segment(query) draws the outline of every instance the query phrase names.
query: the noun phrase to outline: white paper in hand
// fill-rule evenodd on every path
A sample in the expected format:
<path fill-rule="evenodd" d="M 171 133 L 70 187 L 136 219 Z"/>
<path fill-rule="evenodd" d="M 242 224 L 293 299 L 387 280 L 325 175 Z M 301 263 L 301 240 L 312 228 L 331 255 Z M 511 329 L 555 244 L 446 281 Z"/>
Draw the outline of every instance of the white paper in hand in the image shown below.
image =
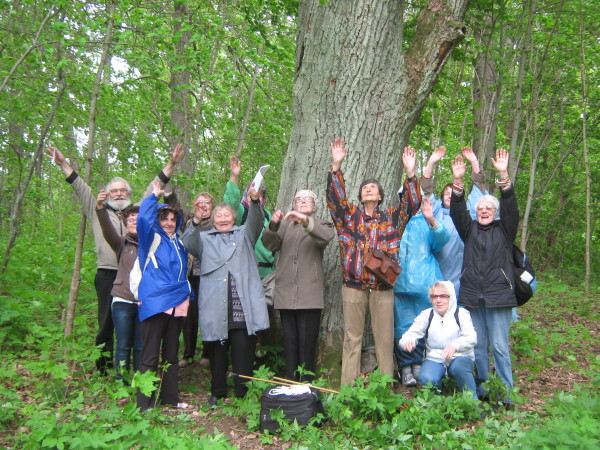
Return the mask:
<path fill-rule="evenodd" d="M 259 168 L 255 177 L 253 181 L 254 185 L 254 189 L 258 192 L 261 186 L 264 182 L 264 176 L 267 171 L 270 167 L 270 165 L 264 165 Z"/>

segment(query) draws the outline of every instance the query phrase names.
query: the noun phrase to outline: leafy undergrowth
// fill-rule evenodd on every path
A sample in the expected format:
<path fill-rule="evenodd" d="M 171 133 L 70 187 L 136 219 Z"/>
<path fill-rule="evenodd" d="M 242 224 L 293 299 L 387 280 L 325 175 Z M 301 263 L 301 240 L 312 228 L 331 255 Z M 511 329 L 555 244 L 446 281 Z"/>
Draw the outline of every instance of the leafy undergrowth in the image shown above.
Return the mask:
<path fill-rule="evenodd" d="M 391 380 L 376 373 L 352 387 L 342 387 L 339 394 L 322 395 L 327 417 L 324 426 L 300 428 L 294 424 L 283 424 L 278 435 L 263 435 L 258 432 L 261 393 L 270 384 L 253 380 L 246 398 L 226 400 L 215 411 L 205 407 L 210 376 L 207 369 L 197 363 L 180 371 L 180 388 L 182 399 L 193 407 L 186 411 L 158 408 L 141 414 L 135 406 L 134 389 L 91 370 L 99 351 L 89 346 L 94 333 L 93 301 L 84 306 L 77 319 L 74 334 L 68 339 L 63 339 L 59 295 L 46 288 L 44 298 L 28 296 L 26 292 L 3 288 L 0 328 L 3 356 L 0 362 L 0 445 L 15 448 L 227 448 L 398 448 L 597 448 L 600 444 L 599 345 L 598 326 L 598 293 L 585 302 L 581 292 L 563 285 L 547 286 L 539 291 L 530 303 L 519 310 L 521 318 L 512 331 L 515 378 L 514 407 L 507 411 L 493 403 L 480 403 L 466 395 L 455 393 L 439 396 L 426 389 L 411 390 L 396 385 L 391 389 Z M 134 379 L 138 386 L 149 386 L 153 379 L 148 375 Z M 258 378 L 267 378 L 273 373 L 263 365 L 255 372 Z"/>

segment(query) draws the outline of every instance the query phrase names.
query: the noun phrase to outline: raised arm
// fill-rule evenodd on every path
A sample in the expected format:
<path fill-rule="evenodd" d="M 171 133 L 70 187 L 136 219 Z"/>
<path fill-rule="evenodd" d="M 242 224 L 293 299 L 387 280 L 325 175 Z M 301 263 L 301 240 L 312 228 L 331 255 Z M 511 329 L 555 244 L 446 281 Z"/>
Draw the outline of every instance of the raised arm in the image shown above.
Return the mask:
<path fill-rule="evenodd" d="M 227 183 L 225 192 L 222 200 L 230 205 L 237 210 L 237 216 L 236 225 L 241 225 L 245 209 L 241 202 L 242 198 L 239 186 L 239 178 L 241 171 L 242 164 L 238 157 L 233 154 L 230 158 L 230 179 Z"/>
<path fill-rule="evenodd" d="M 519 220 L 519 211 L 517 201 L 514 192 L 513 184 L 508 175 L 509 152 L 504 149 L 498 149 L 496 152 L 496 159 L 492 158 L 492 163 L 498 174 L 497 183 L 501 191 L 500 206 L 500 211 L 501 225 L 504 229 L 511 242 L 514 242 L 517 233 Z"/>
<path fill-rule="evenodd" d="M 164 191 L 164 188 L 169 182 L 172 175 L 175 167 L 181 160 L 185 152 L 182 149 L 182 144 L 178 144 L 172 152 L 170 152 L 170 156 L 169 160 L 163 168 L 158 174 L 150 183 L 147 187 L 142 197 L 142 200 L 149 196 L 153 191 L 154 187 L 153 186 L 154 182 L 158 182 L 161 183 L 161 187 Z"/>
<path fill-rule="evenodd" d="M 433 172 L 436 166 L 446 153 L 446 149 L 444 146 L 440 146 L 433 151 L 428 160 L 421 181 L 421 187 L 425 196 L 428 197 L 433 193 Z"/>
<path fill-rule="evenodd" d="M 106 200 L 107 196 L 106 192 L 102 189 L 99 193 L 97 198 L 96 213 L 104 238 L 115 253 L 118 256 L 124 241 L 124 239 L 117 231 L 114 227 L 109 217 L 108 212 L 104 206 L 104 201 Z"/>
<path fill-rule="evenodd" d="M 347 199 L 345 188 L 345 182 L 341 170 L 341 165 L 347 153 L 348 149 L 345 145 L 344 140 L 340 138 L 336 138 L 331 144 L 332 164 L 332 169 L 328 175 L 327 202 L 331 216 L 339 227 L 345 216 L 351 214 L 354 207 Z"/>
<path fill-rule="evenodd" d="M 248 196 L 251 198 L 248 216 L 246 223 L 246 232 L 253 246 L 255 245 L 264 226 L 264 216 L 260 205 L 258 192 L 254 188 L 254 183 L 253 181 L 248 189 Z"/>
<path fill-rule="evenodd" d="M 466 242 L 469 234 L 472 220 L 466 206 L 464 188 L 464 177 L 466 169 L 466 164 L 463 159 L 462 155 L 457 155 L 452 162 L 453 180 L 453 188 L 450 206 L 450 214 L 454 224 L 463 242 Z"/>
<path fill-rule="evenodd" d="M 51 159 L 60 167 L 64 174 L 68 178 L 73 172 L 72 168 L 64 156 L 57 148 L 51 146 L 48 148 L 49 158 Z"/>
<path fill-rule="evenodd" d="M 279 232 L 281 228 L 281 222 L 284 216 L 283 212 L 280 210 L 276 210 L 273 214 L 271 219 L 267 227 L 263 231 L 262 237 L 261 239 L 263 244 L 267 250 L 274 251 L 278 251 L 281 247 L 282 241 L 282 237 Z"/>

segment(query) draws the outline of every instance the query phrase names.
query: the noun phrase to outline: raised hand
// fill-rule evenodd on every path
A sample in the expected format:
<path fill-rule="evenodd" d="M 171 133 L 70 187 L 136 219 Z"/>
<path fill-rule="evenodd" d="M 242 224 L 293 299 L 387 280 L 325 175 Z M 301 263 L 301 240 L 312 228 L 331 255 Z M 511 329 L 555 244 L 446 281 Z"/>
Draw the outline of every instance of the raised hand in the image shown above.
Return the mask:
<path fill-rule="evenodd" d="M 425 178 L 431 178 L 436 164 L 445 156 L 446 152 L 446 148 L 444 146 L 440 146 L 434 150 L 430 156 L 427 163 L 423 174 Z"/>
<path fill-rule="evenodd" d="M 345 145 L 345 140 L 341 138 L 337 138 L 331 143 L 332 163 L 332 167 L 334 171 L 338 171 L 341 167 L 341 165 L 346 156 L 348 149 Z"/>
<path fill-rule="evenodd" d="M 238 184 L 239 174 L 240 176 L 241 170 L 241 161 L 236 155 L 232 155 L 230 158 L 230 180 L 236 184 Z"/>
<path fill-rule="evenodd" d="M 184 152 L 182 149 L 182 144 L 178 144 L 172 152 L 170 152 L 170 161 L 172 161 L 173 165 L 177 165 L 181 160 L 183 156 Z"/>
<path fill-rule="evenodd" d="M 429 220 L 433 219 L 433 203 L 428 199 L 430 198 L 425 198 L 422 200 L 421 207 L 421 211 L 426 220 L 429 222 Z"/>
<path fill-rule="evenodd" d="M 446 147 L 444 146 L 440 146 L 434 150 L 430 156 L 429 161 L 433 163 L 433 164 L 437 164 L 445 155 L 446 153 Z"/>
<path fill-rule="evenodd" d="M 161 183 L 158 181 L 153 181 L 152 184 L 153 189 L 152 193 L 157 197 L 157 199 L 161 197 L 163 195 L 164 191 L 165 190 L 161 187 Z"/>
<path fill-rule="evenodd" d="M 416 154 L 414 148 L 410 147 L 405 147 L 403 153 L 402 158 L 403 166 L 406 172 L 408 178 L 413 178 L 415 174 L 416 162 Z"/>
<path fill-rule="evenodd" d="M 50 146 L 48 149 L 48 153 L 49 153 L 48 157 L 53 160 L 56 164 L 60 165 L 66 161 L 66 160 L 64 156 L 57 148 Z"/>
<path fill-rule="evenodd" d="M 283 212 L 280 210 L 278 210 L 273 213 L 271 220 L 271 222 L 275 224 L 279 224 L 283 218 L 284 216 Z"/>
<path fill-rule="evenodd" d="M 475 173 L 479 173 L 480 169 L 479 162 L 475 153 L 471 148 L 467 146 L 468 147 L 463 147 L 461 151 L 464 158 L 470 163 L 472 167 L 472 171 Z"/>
<path fill-rule="evenodd" d="M 97 201 L 96 205 L 97 209 L 103 209 L 104 207 L 104 201 L 106 200 L 107 196 L 107 194 L 103 188 L 99 193 L 97 197 Z"/>
<path fill-rule="evenodd" d="M 252 199 L 250 200 L 257 201 L 259 198 L 259 193 L 255 190 L 254 183 L 253 181 L 248 189 L 248 196 Z"/>
<path fill-rule="evenodd" d="M 465 174 L 466 168 L 466 164 L 464 161 L 463 156 L 459 154 L 455 158 L 451 163 L 453 176 L 455 181 L 462 183 Z"/>
<path fill-rule="evenodd" d="M 509 152 L 502 148 L 496 150 L 496 158 L 491 158 L 492 163 L 494 167 L 498 173 L 500 178 L 504 178 L 508 177 L 508 172 Z"/>

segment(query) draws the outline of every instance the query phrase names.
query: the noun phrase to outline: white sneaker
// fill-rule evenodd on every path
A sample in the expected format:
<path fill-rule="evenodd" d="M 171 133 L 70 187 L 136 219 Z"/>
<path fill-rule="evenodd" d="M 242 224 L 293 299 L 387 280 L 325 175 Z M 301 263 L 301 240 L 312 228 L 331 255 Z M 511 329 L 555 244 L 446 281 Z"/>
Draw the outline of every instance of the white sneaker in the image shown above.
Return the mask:
<path fill-rule="evenodd" d="M 409 366 L 402 369 L 402 384 L 405 386 L 416 386 L 417 382 L 413 374 L 410 366 Z"/>

